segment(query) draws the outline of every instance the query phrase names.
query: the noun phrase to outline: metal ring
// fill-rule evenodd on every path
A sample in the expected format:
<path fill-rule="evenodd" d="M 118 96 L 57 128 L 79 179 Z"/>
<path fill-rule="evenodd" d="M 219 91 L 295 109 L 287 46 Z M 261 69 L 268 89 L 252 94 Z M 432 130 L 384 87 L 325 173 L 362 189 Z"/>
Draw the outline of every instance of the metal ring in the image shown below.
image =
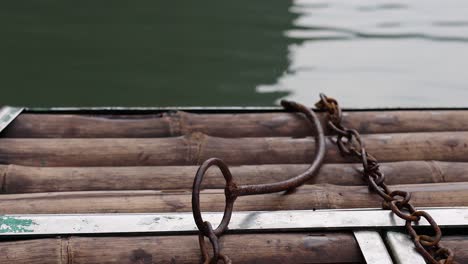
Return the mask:
<path fill-rule="evenodd" d="M 347 136 L 347 133 L 345 129 L 340 126 L 335 124 L 331 121 L 328 121 L 328 126 L 330 126 L 333 131 L 338 135 L 345 136 Z"/>
<path fill-rule="evenodd" d="M 419 239 L 415 238 L 413 242 L 414 242 L 415 247 L 416 251 L 420 253 L 426 261 L 430 263 L 431 264 L 440 264 L 424 247 L 421 243 Z"/>
<path fill-rule="evenodd" d="M 439 261 L 439 263 L 448 264 L 452 264 L 454 260 L 454 254 L 452 250 L 448 248 L 444 247 L 439 243 L 440 248 L 436 251 L 435 255 L 437 256 L 441 256 L 441 258 Z"/>
<path fill-rule="evenodd" d="M 329 97 L 322 93 L 320 93 L 320 100 L 318 104 L 317 105 L 318 107 L 323 108 L 328 111 L 328 112 L 331 116 L 331 118 L 335 124 L 340 124 L 342 120 L 342 112 L 336 99 Z"/>
<path fill-rule="evenodd" d="M 429 223 L 433 229 L 435 233 L 435 237 L 431 237 L 426 235 L 418 235 L 414 229 L 411 224 L 412 222 L 411 220 L 407 220 L 406 223 L 406 227 L 408 231 L 408 232 L 412 237 L 414 239 L 418 241 L 424 246 L 429 247 L 437 245 L 440 242 L 442 235 L 440 228 L 435 221 L 427 212 L 423 211 L 417 211 L 413 213 L 412 212 L 411 216 L 417 216 L 425 218 Z"/>
<path fill-rule="evenodd" d="M 204 235 L 200 230 L 198 237 L 199 244 L 200 250 L 202 254 L 203 263 L 206 264 L 211 263 L 210 258 L 206 248 L 205 243 L 204 237 L 206 236 L 208 237 L 213 249 L 213 256 L 212 260 L 218 260 L 220 252 L 219 245 L 217 237 L 214 232 L 212 228 L 212 225 L 208 222 L 204 222 L 204 224 L 208 234 Z"/>
<path fill-rule="evenodd" d="M 396 204 L 396 205 L 400 208 L 409 202 L 411 198 L 411 193 L 409 192 L 398 190 L 396 190 L 389 193 L 389 197 L 390 196 L 395 199 Z M 396 197 L 394 196 L 399 196 L 403 198 L 402 200 L 398 200 L 394 198 Z"/>
<path fill-rule="evenodd" d="M 203 235 L 207 237 L 209 236 L 209 232 L 201 214 L 200 201 L 200 193 L 201 185 L 204 176 L 206 172 L 211 166 L 216 165 L 221 171 L 226 181 L 225 193 L 226 201 L 223 217 L 221 222 L 218 227 L 214 230 L 214 234 L 218 236 L 226 230 L 232 215 L 233 208 L 234 202 L 237 197 L 235 193 L 236 187 L 235 183 L 233 182 L 232 175 L 228 167 L 221 159 L 216 158 L 212 158 L 205 161 L 199 168 L 196 174 L 193 185 L 192 200 L 192 210 L 195 222 L 198 228 Z"/>
<path fill-rule="evenodd" d="M 386 193 L 389 193 L 388 186 L 383 183 L 379 185 L 377 185 L 375 181 L 372 177 L 368 177 L 368 181 L 369 187 L 371 190 L 375 192 L 386 201 L 389 202 L 393 200 L 393 198 Z"/>
<path fill-rule="evenodd" d="M 213 256 L 214 257 L 210 258 L 205 245 L 204 235 L 200 232 L 198 237 L 199 245 L 202 254 L 202 258 L 203 264 L 216 264 L 220 258 L 226 264 L 232 264 L 232 261 L 225 255 L 221 253 L 220 252 L 220 248 L 218 238 L 215 234 L 210 223 L 208 222 L 204 222 L 204 223 L 209 231 L 209 235 L 208 237 L 213 249 Z"/>
<path fill-rule="evenodd" d="M 392 201 L 388 204 L 388 203 L 384 201 L 385 204 L 388 205 L 391 210 L 391 211 L 397 215 L 401 218 L 408 221 L 414 221 L 416 222 L 420 220 L 420 218 L 421 217 L 412 215 L 416 210 L 412 205 L 408 203 L 402 205 L 396 204 L 399 202 L 395 200 L 393 201 Z M 406 214 L 400 209 L 402 209 L 405 208 L 409 213 L 410 214 Z"/>

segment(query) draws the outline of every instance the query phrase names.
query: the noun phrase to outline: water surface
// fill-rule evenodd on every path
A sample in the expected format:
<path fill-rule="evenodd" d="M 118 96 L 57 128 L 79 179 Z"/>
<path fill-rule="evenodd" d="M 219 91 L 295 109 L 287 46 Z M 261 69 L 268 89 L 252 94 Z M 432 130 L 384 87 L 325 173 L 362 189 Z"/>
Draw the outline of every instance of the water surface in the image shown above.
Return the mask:
<path fill-rule="evenodd" d="M 313 1 L 297 0 L 290 11 L 299 15 L 293 22 L 293 29 L 286 31 L 285 36 L 304 40 L 298 44 L 291 44 L 288 48 L 288 55 L 291 62 L 286 73 L 279 77 L 274 85 L 261 85 L 257 87 L 258 92 L 288 91 L 287 98 L 306 102 L 310 104 L 316 101 L 316 92 L 321 91 L 338 98 L 347 107 L 433 107 L 468 106 L 468 2 L 459 0 L 442 1 L 430 0 L 400 1 Z"/>
<path fill-rule="evenodd" d="M 274 105 L 283 97 L 311 104 L 316 101 L 319 92 L 324 92 L 339 99 L 344 106 L 351 107 L 468 106 L 468 81 L 466 72 L 468 61 L 468 2 L 460 0 L 437 1 L 433 0 L 398 1 L 336 1 L 273 1 L 253 0 L 157 1 L 141 0 L 129 1 L 118 0 L 108 1 L 9 0 L 0 2 L 0 103 L 5 104 L 36 106 L 219 106 Z"/>

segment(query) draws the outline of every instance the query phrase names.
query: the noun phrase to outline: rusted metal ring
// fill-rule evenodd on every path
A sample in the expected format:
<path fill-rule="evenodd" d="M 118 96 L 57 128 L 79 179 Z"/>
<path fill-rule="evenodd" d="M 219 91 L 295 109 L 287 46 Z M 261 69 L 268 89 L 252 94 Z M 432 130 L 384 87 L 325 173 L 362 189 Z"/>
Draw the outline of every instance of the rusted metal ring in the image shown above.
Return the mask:
<path fill-rule="evenodd" d="M 333 123 L 332 121 L 328 121 L 328 126 L 330 126 L 333 131 L 338 135 L 347 136 L 347 134 L 346 130 L 342 127 L 338 125 Z"/>
<path fill-rule="evenodd" d="M 448 248 L 444 247 L 439 243 L 440 248 L 435 252 L 435 256 L 440 256 L 440 258 L 439 263 L 444 264 L 452 264 L 454 261 L 454 254 L 452 250 Z"/>
<path fill-rule="evenodd" d="M 226 181 L 225 193 L 226 201 L 223 217 L 218 227 L 213 231 L 216 236 L 221 235 L 227 228 L 232 215 L 233 207 L 235 200 L 237 197 L 235 190 L 238 189 L 233 181 L 232 175 L 228 167 L 221 159 L 216 158 L 212 158 L 205 161 L 199 168 L 196 174 L 195 179 L 193 184 L 192 201 L 192 210 L 195 222 L 198 228 L 203 235 L 209 237 L 209 232 L 201 214 L 200 201 L 200 193 L 201 185 L 204 176 L 206 172 L 210 167 L 214 165 L 218 167 L 221 171 Z"/>
<path fill-rule="evenodd" d="M 384 183 L 377 185 L 375 181 L 372 177 L 368 177 L 368 181 L 369 187 L 371 190 L 375 192 L 380 196 L 386 201 L 389 202 L 393 200 L 393 198 L 386 193 L 389 193 L 388 188 Z"/>
<path fill-rule="evenodd" d="M 208 236 L 207 236 L 212 246 L 213 250 L 213 257 L 210 258 L 206 247 L 204 238 L 205 236 L 200 232 L 198 237 L 199 245 L 201 251 L 203 264 L 216 264 L 220 258 L 221 259 L 222 259 L 225 264 L 231 264 L 232 262 L 227 256 L 221 253 L 220 252 L 220 248 L 218 238 L 214 232 L 210 223 L 208 222 L 204 222 L 208 231 Z"/>
<path fill-rule="evenodd" d="M 336 99 L 329 97 L 322 93 L 320 93 L 320 100 L 318 104 L 315 105 L 319 108 L 325 109 L 331 116 L 331 118 L 335 124 L 340 124 L 342 119 L 342 112 Z"/>
<path fill-rule="evenodd" d="M 390 196 L 395 199 L 396 204 L 396 205 L 400 208 L 405 205 L 410 201 L 411 197 L 411 193 L 409 192 L 398 190 L 396 190 L 389 193 L 389 197 Z M 396 197 L 394 196 L 399 196 L 403 198 L 402 200 L 398 200 L 394 198 Z"/>
<path fill-rule="evenodd" d="M 320 103 L 322 103 L 325 109 L 326 109 L 331 113 L 332 113 L 330 109 L 334 109 L 334 106 L 332 105 L 337 105 L 337 101 L 335 99 L 327 97 L 325 94 L 321 93 L 319 95 L 320 99 Z"/>
<path fill-rule="evenodd" d="M 362 158 L 362 163 L 364 171 L 364 173 L 369 173 L 371 171 L 369 167 L 369 161 L 367 156 L 367 152 L 364 147 L 361 147 L 360 154 L 361 160 Z"/>
<path fill-rule="evenodd" d="M 379 166 L 375 161 L 375 160 L 372 156 L 368 154 L 364 147 L 363 148 L 362 146 L 361 151 L 358 155 L 360 155 L 362 164 L 363 166 L 363 175 L 365 179 L 370 178 L 372 178 L 377 186 L 379 186 L 383 184 L 385 180 L 385 175 L 380 171 Z"/>
<path fill-rule="evenodd" d="M 357 130 L 353 129 L 348 129 L 346 130 L 347 134 L 347 139 L 348 137 L 351 141 L 349 142 L 352 143 L 352 140 L 354 137 L 355 141 L 359 144 L 359 148 L 360 150 L 363 146 L 362 140 Z"/>
<path fill-rule="evenodd" d="M 411 216 L 417 216 L 425 218 L 429 223 L 433 229 L 435 233 L 435 237 L 431 237 L 426 235 L 418 235 L 414 229 L 411 224 L 414 221 L 407 220 L 406 223 L 406 227 L 408 231 L 408 233 L 412 236 L 414 240 L 420 241 L 420 243 L 424 246 L 430 247 L 433 246 L 437 245 L 439 243 L 442 236 L 442 233 L 440 228 L 435 221 L 427 212 L 423 211 L 417 211 L 413 213 L 412 212 Z"/>
<path fill-rule="evenodd" d="M 342 155 L 350 155 L 351 153 L 351 151 L 349 147 L 345 145 L 349 144 L 349 139 L 346 135 L 343 135 L 339 134 L 338 133 L 336 142 L 339 150 Z M 348 141 L 346 142 L 343 141 L 343 138 L 346 138 Z"/>
<path fill-rule="evenodd" d="M 201 251 L 204 264 L 206 264 L 210 263 L 210 259 L 205 243 L 204 237 L 207 236 L 212 246 L 213 252 L 213 259 L 218 259 L 219 257 L 219 250 L 220 252 L 217 236 L 215 235 L 211 225 L 209 222 L 204 222 L 205 230 L 207 230 L 207 234 L 205 235 L 200 232 L 198 238 L 199 242 L 199 246 Z"/>
<path fill-rule="evenodd" d="M 414 242 L 413 240 L 416 249 L 423 257 L 428 263 L 433 264 L 440 264 L 424 247 L 418 239 L 414 239 Z"/>
<path fill-rule="evenodd" d="M 232 262 L 230 258 L 223 254 L 219 254 L 221 255 L 219 257 L 223 260 L 225 264 L 232 264 Z"/>
<path fill-rule="evenodd" d="M 378 171 L 378 167 L 377 169 L 373 170 L 374 171 L 370 170 L 371 172 L 369 173 L 370 177 L 372 177 L 378 186 L 382 186 L 383 185 L 385 181 L 385 177 L 384 173 L 379 170 Z"/>
<path fill-rule="evenodd" d="M 421 217 L 412 215 L 417 210 L 412 205 L 408 203 L 401 205 L 398 204 L 398 201 L 395 200 L 388 203 L 384 201 L 384 204 L 388 206 L 390 210 L 401 218 L 407 221 L 412 221 L 416 222 L 420 220 L 420 218 Z M 401 209 L 405 208 L 409 213 L 410 214 L 405 214 Z"/>
<path fill-rule="evenodd" d="M 354 154 L 359 157 L 361 157 L 361 152 L 363 148 L 363 144 L 361 138 L 359 134 L 356 130 L 352 129 L 348 129 L 344 130 L 345 134 L 344 134 L 340 132 L 337 136 L 337 145 L 341 153 L 347 155 Z M 344 138 L 346 138 L 346 141 L 343 141 Z"/>

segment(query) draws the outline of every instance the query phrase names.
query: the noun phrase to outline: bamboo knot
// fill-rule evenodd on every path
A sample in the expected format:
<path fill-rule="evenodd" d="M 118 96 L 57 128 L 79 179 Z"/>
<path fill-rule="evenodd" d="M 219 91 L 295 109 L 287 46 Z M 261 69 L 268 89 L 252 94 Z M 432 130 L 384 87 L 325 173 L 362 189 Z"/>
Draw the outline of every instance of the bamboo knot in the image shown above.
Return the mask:
<path fill-rule="evenodd" d="M 185 135 L 184 137 L 188 142 L 189 147 L 188 150 L 188 155 L 189 159 L 192 164 L 200 164 L 204 161 L 202 160 L 204 147 L 208 137 L 206 134 L 199 132 L 193 132 Z"/>

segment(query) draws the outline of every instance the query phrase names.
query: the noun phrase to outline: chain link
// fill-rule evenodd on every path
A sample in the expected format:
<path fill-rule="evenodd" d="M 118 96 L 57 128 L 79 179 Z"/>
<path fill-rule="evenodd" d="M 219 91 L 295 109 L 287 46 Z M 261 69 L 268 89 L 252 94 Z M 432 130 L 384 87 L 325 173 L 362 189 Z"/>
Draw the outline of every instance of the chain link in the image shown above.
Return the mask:
<path fill-rule="evenodd" d="M 356 130 L 346 128 L 341 124 L 342 116 L 342 111 L 336 100 L 320 93 L 320 100 L 316 105 L 316 107 L 328 113 L 328 120 L 327 124 L 330 130 L 337 134 L 336 143 L 340 153 L 344 156 L 351 156 L 361 162 L 363 166 L 362 174 L 364 179 L 368 184 L 370 190 L 378 194 L 383 199 L 382 208 L 390 210 L 399 217 L 406 221 L 406 227 L 407 231 L 411 237 L 417 250 L 425 259 L 429 264 L 450 264 L 454 263 L 454 253 L 440 243 L 442 233 L 440 228 L 432 217 L 426 211 L 419 211 L 410 203 L 411 197 L 411 193 L 406 191 L 398 190 L 391 190 L 385 183 L 385 176 L 380 170 L 377 159 L 370 155 L 366 150 L 360 135 Z M 414 229 L 413 224 L 419 222 L 421 218 L 427 219 L 434 233 L 434 236 L 420 234 Z"/>

